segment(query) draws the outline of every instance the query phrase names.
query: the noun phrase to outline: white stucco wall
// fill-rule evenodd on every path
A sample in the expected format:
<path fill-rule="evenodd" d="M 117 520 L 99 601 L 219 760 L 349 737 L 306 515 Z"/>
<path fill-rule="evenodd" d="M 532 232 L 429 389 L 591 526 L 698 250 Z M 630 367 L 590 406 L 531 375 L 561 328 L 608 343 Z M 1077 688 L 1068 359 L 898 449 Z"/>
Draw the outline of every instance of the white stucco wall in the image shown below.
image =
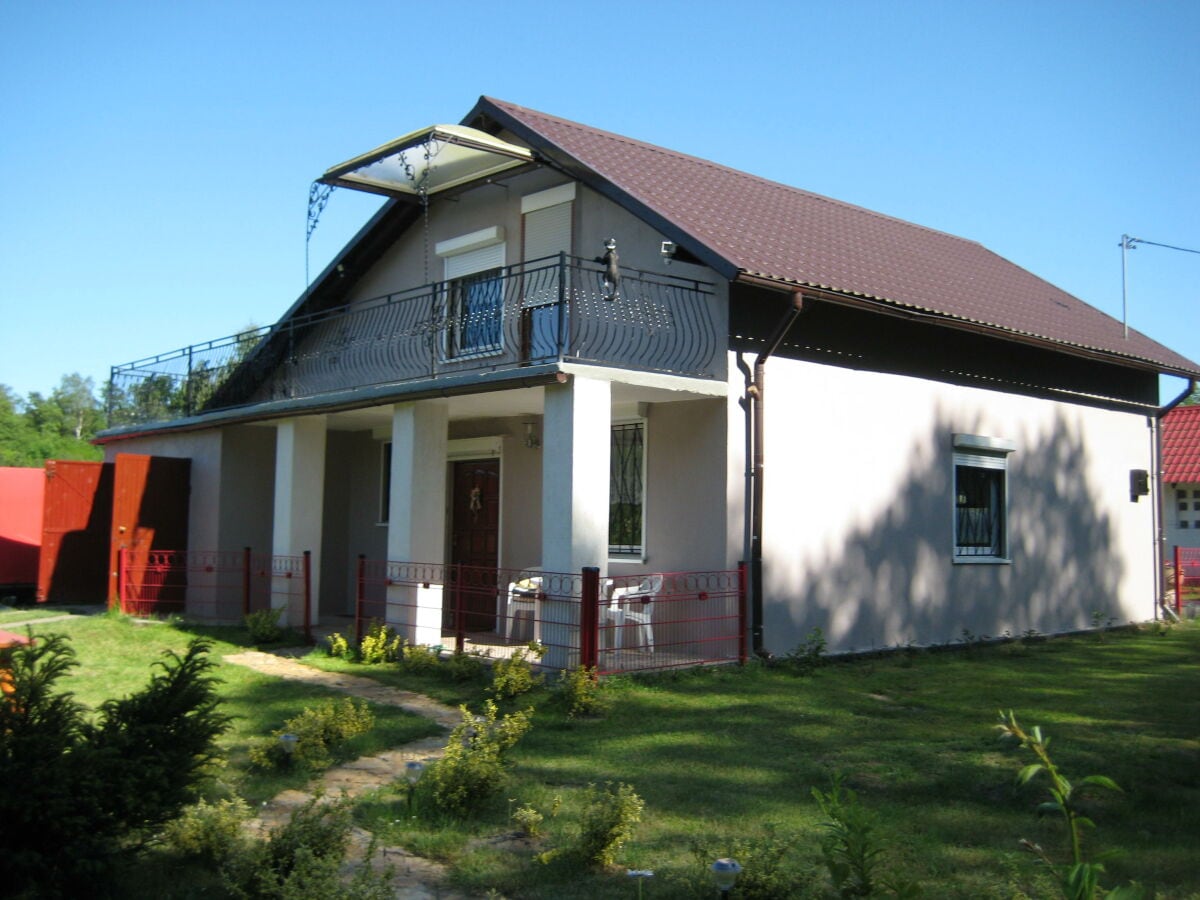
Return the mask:
<path fill-rule="evenodd" d="M 1153 509 L 1148 497 L 1135 504 L 1129 498 L 1129 469 L 1151 469 L 1152 441 L 1146 417 L 977 389 L 775 358 L 766 367 L 766 452 L 764 516 L 764 638 L 767 649 L 780 654 L 800 643 L 814 626 L 822 629 L 831 649 L 858 649 L 959 639 L 965 629 L 975 635 L 1019 634 L 1031 628 L 1047 633 L 1089 626 L 1094 611 L 1121 621 L 1153 617 Z M 953 563 L 953 432 L 999 437 L 1017 444 L 1009 459 L 1008 494 L 1010 563 L 965 565 Z M 741 410 L 732 395 L 728 404 L 730 548 L 739 549 L 744 448 Z"/>

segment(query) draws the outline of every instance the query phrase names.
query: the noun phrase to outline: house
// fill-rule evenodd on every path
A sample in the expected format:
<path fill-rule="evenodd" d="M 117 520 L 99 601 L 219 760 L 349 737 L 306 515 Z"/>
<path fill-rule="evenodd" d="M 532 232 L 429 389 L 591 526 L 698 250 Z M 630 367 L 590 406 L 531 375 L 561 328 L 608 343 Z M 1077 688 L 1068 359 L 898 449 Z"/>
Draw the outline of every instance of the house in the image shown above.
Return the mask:
<path fill-rule="evenodd" d="M 314 187 L 314 215 L 331 186 L 381 193 L 389 199 L 273 327 L 113 368 L 127 423 L 100 436 L 108 459 L 127 453 L 190 459 L 189 545 L 198 549 L 271 548 L 280 555 L 310 550 L 318 618 L 353 612 L 357 557 L 571 573 L 595 565 L 604 575 L 725 570 L 749 560 L 751 645 L 760 652 L 784 653 L 820 627 L 832 650 L 1086 627 L 1098 611 L 1125 621 L 1155 616 L 1158 539 L 1154 498 L 1129 485 L 1155 481 L 1159 375 L 1196 379 L 1200 367 L 976 243 L 648 144 L 484 96 L 459 125 L 424 128 L 330 169 Z M 411 637 L 438 636 L 437 620 L 401 622 Z M 486 629 L 502 614 L 484 602 L 474 613 Z"/>
<path fill-rule="evenodd" d="M 1163 517 L 1166 547 L 1200 548 L 1200 405 L 1181 405 L 1170 410 L 1162 419 L 1162 478 L 1164 493 Z"/>

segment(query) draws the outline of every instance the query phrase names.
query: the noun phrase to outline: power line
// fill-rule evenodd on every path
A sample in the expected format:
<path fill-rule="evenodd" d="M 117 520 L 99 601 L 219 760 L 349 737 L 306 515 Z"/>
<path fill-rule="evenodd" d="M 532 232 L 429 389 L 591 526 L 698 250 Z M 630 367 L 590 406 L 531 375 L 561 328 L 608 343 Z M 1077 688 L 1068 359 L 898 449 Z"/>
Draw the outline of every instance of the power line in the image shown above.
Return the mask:
<path fill-rule="evenodd" d="M 1176 246 L 1147 240 L 1123 234 L 1119 245 L 1122 251 L 1122 316 L 1124 332 L 1124 337 L 1128 340 L 1127 297 L 1127 251 L 1137 249 L 1138 244 L 1154 246 L 1200 255 L 1200 250 Z"/>

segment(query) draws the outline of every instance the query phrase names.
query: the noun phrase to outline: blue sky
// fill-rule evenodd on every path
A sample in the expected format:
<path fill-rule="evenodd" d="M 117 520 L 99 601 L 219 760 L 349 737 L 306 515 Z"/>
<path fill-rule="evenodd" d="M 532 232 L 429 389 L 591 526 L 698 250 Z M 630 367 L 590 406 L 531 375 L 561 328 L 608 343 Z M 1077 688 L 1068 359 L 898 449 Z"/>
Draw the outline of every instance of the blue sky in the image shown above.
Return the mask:
<path fill-rule="evenodd" d="M 1178 2 L 708 2 L 496 3 L 31 3 L 0 3 L 0 168 L 6 175 L 0 200 L 0 381 L 21 394 L 50 391 L 70 371 L 104 382 L 110 366 L 274 321 L 304 289 L 308 184 L 328 167 L 419 126 L 460 120 L 482 93 L 665 146 L 975 240 L 1118 318 L 1121 314 L 1120 234 L 1200 250 L 1200 3 Z M 1200 256 L 1144 246 L 1129 256 L 1129 323 L 1194 360 L 1200 360 Z M 309 247 L 309 269 L 315 274 L 378 205 L 366 195 L 337 191 Z"/>

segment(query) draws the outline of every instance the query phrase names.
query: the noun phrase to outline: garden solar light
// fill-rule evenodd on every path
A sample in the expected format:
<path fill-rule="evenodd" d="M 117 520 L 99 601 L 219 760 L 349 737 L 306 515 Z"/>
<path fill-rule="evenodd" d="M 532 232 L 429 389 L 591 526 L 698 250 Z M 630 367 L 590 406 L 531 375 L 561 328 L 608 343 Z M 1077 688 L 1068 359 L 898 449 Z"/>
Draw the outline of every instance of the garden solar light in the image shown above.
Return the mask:
<path fill-rule="evenodd" d="M 714 883 L 721 895 L 727 896 L 733 887 L 742 869 L 739 863 L 731 858 L 719 858 L 711 865 L 710 869 Z"/>
<path fill-rule="evenodd" d="M 627 872 L 628 877 L 636 879 L 638 890 L 637 897 L 641 900 L 642 896 L 642 884 L 643 880 L 653 877 L 654 873 L 650 870 L 629 869 Z"/>
<path fill-rule="evenodd" d="M 412 760 L 405 763 L 405 777 L 410 785 L 415 785 L 422 776 L 425 768 L 423 762 Z"/>
<path fill-rule="evenodd" d="M 279 741 L 287 758 L 290 759 L 294 753 L 299 739 L 298 735 L 291 733 L 287 733 L 279 735 Z"/>

